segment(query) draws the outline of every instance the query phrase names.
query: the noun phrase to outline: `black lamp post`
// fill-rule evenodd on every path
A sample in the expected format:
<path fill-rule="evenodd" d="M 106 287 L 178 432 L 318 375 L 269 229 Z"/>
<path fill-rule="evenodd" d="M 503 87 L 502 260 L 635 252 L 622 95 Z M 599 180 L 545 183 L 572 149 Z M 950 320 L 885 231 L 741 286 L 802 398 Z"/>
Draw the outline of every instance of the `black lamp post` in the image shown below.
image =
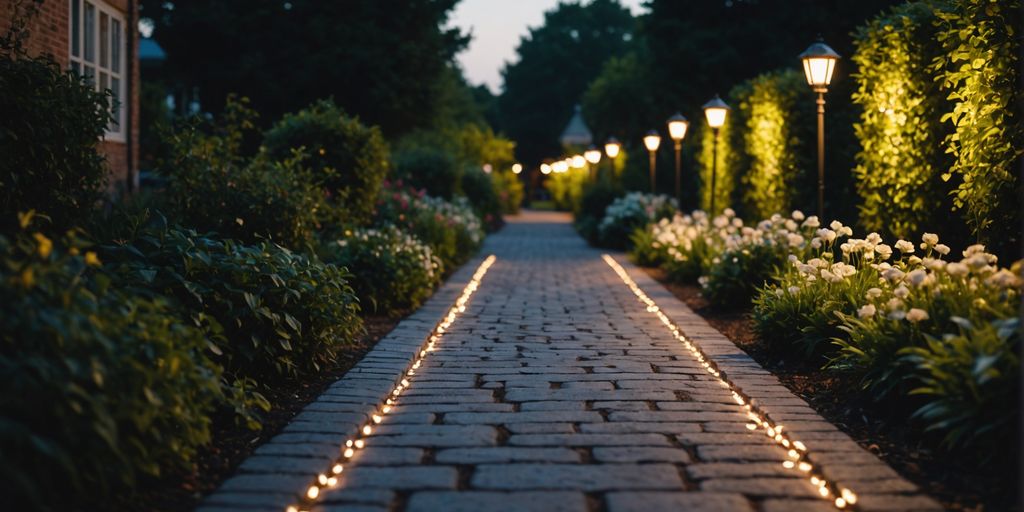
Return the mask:
<path fill-rule="evenodd" d="M 802 61 L 807 81 L 817 95 L 818 147 L 818 212 L 819 218 L 824 223 L 824 121 L 825 103 L 824 96 L 831 81 L 835 66 L 840 57 L 837 53 L 820 39 L 813 44 L 799 56 Z"/>
<path fill-rule="evenodd" d="M 708 125 L 712 128 L 714 134 L 713 151 L 713 160 L 711 182 L 711 193 L 710 210 L 709 214 L 712 218 L 715 214 L 715 195 L 717 168 L 717 149 L 719 138 L 719 129 L 724 125 L 728 113 L 731 108 L 717 95 L 703 106 Z"/>
<path fill-rule="evenodd" d="M 604 143 L 604 149 L 605 153 L 608 157 L 611 170 L 609 175 L 609 179 L 613 179 L 615 176 L 615 162 L 621 149 L 621 144 L 615 137 L 611 137 Z"/>
<path fill-rule="evenodd" d="M 667 120 L 669 134 L 674 143 L 675 159 L 675 196 L 679 204 L 682 205 L 681 192 L 681 145 L 689 126 L 689 122 L 678 112 Z"/>
<path fill-rule="evenodd" d="M 652 194 L 656 192 L 656 152 L 660 145 L 661 139 L 660 135 L 655 130 L 651 130 L 644 136 L 643 141 L 645 146 L 649 153 L 650 186 Z"/>

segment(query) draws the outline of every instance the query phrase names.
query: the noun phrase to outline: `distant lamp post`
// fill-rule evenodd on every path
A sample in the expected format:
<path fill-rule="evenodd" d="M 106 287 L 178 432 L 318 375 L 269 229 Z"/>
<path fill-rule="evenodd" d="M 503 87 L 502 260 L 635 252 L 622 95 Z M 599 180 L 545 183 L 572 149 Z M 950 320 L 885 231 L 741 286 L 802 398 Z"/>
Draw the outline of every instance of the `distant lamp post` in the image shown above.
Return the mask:
<path fill-rule="evenodd" d="M 649 167 L 651 194 L 655 193 L 656 187 L 656 152 L 660 146 L 661 138 L 656 130 L 651 130 L 644 136 L 643 141 L 645 146 L 649 153 Z"/>
<path fill-rule="evenodd" d="M 682 142 L 686 135 L 689 125 L 689 121 L 678 112 L 667 120 L 669 134 L 674 143 L 675 161 L 675 197 L 681 206 L 681 156 Z"/>
<path fill-rule="evenodd" d="M 831 82 L 836 62 L 840 59 L 840 55 L 827 45 L 820 39 L 813 44 L 799 56 L 802 61 L 807 81 L 817 95 L 818 147 L 818 218 L 824 221 L 824 122 L 825 104 L 824 95 Z"/>
<path fill-rule="evenodd" d="M 710 191 L 711 195 L 709 215 L 713 217 L 716 211 L 715 206 L 715 196 L 717 168 L 717 149 L 719 138 L 719 129 L 724 125 L 728 112 L 732 109 L 717 95 L 703 106 L 708 125 L 712 128 L 714 134 L 713 151 L 713 160 Z"/>
<path fill-rule="evenodd" d="M 604 143 L 604 150 L 609 159 L 609 165 L 611 169 L 609 176 L 610 178 L 614 178 L 615 174 L 615 163 L 621 149 L 621 144 L 615 137 L 611 137 Z"/>
<path fill-rule="evenodd" d="M 552 171 L 552 166 L 546 163 L 542 163 L 540 166 L 540 170 L 542 174 L 546 175 L 551 173 Z"/>
<path fill-rule="evenodd" d="M 565 173 L 568 169 L 568 163 L 564 160 L 559 160 L 550 165 L 553 172 L 558 173 Z"/>
<path fill-rule="evenodd" d="M 523 169 L 522 165 L 518 163 L 512 165 L 512 172 L 517 175 L 521 173 Z"/>
<path fill-rule="evenodd" d="M 597 165 L 600 161 L 602 156 L 602 151 L 592 144 L 584 154 L 584 157 L 588 163 L 590 172 L 589 173 L 591 180 L 595 179 Z"/>

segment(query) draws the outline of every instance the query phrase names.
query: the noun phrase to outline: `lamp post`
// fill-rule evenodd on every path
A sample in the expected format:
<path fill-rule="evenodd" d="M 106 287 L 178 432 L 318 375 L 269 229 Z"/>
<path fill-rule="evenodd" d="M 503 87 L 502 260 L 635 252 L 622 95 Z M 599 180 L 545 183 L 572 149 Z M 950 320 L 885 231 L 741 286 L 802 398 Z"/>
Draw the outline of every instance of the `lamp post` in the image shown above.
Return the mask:
<path fill-rule="evenodd" d="M 802 62 L 807 81 L 817 95 L 818 162 L 818 217 L 824 222 L 824 121 L 825 103 L 824 96 L 831 81 L 835 66 L 840 57 L 837 53 L 820 39 L 813 44 L 799 56 Z"/>
<path fill-rule="evenodd" d="M 651 194 L 655 193 L 656 189 L 656 152 L 660 145 L 661 139 L 656 130 L 651 130 L 644 136 L 643 141 L 645 146 L 649 153 L 649 164 L 650 180 Z"/>
<path fill-rule="evenodd" d="M 523 166 L 518 163 L 514 163 L 512 167 L 512 172 L 517 175 L 521 173 L 523 169 Z"/>
<path fill-rule="evenodd" d="M 605 143 L 604 147 L 605 153 L 608 157 L 611 170 L 609 177 L 614 179 L 615 173 L 615 163 L 621 148 L 620 142 L 614 137 L 610 137 Z"/>
<path fill-rule="evenodd" d="M 582 155 L 578 154 L 571 157 L 570 166 L 575 169 L 583 169 L 586 165 L 586 159 Z"/>
<path fill-rule="evenodd" d="M 602 154 L 600 150 L 595 146 L 591 145 L 584 154 L 584 157 L 589 165 L 589 176 L 592 181 L 596 178 L 596 165 L 600 162 Z"/>
<path fill-rule="evenodd" d="M 711 182 L 711 193 L 710 210 L 709 214 L 712 218 L 715 213 L 715 196 L 717 165 L 717 149 L 719 137 L 719 130 L 724 124 L 730 108 L 717 94 L 715 97 L 706 103 L 703 107 L 708 124 L 712 129 L 714 134 L 713 151 L 713 160 Z"/>
<path fill-rule="evenodd" d="M 688 130 L 689 122 L 678 112 L 667 120 L 669 134 L 674 143 L 675 161 L 675 196 L 678 202 L 681 206 L 681 156 L 682 142 Z"/>

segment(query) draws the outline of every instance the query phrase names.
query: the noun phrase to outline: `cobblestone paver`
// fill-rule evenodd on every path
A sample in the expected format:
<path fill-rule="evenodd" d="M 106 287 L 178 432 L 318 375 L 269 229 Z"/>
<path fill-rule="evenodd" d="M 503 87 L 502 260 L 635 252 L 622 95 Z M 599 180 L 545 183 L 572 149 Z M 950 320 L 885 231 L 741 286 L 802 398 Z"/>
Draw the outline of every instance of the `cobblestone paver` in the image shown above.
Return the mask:
<path fill-rule="evenodd" d="M 799 470 L 783 468 L 786 451 L 746 428 L 748 420 L 730 393 L 703 369 L 600 257 L 572 231 L 567 216 L 526 212 L 489 239 L 483 252 L 498 257 L 468 306 L 418 371 L 396 406 L 347 466 L 336 488 L 323 491 L 313 510 L 378 511 L 762 511 L 835 510 Z M 338 454 L 339 444 L 351 436 L 383 400 L 473 272 L 478 261 L 462 269 L 421 310 L 403 322 L 352 371 L 304 411 L 279 436 L 256 451 L 221 488 L 204 502 L 202 510 L 284 510 Z M 809 445 L 827 474 L 859 493 L 858 510 L 940 510 L 939 505 L 831 425 L 677 299 L 619 256 L 630 276 L 743 390 Z"/>

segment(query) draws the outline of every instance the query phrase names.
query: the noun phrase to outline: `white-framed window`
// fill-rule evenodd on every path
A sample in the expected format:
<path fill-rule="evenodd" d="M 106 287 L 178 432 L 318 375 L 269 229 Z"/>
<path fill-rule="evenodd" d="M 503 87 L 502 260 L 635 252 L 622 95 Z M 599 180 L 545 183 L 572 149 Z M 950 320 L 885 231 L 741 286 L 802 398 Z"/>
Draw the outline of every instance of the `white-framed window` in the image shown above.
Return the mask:
<path fill-rule="evenodd" d="M 107 140 L 124 141 L 126 128 L 124 103 L 126 84 L 127 67 L 125 63 L 126 53 L 126 25 L 123 15 L 100 0 L 69 0 L 69 57 L 71 69 L 87 77 L 98 91 L 109 89 L 113 95 L 110 107 L 113 121 L 108 124 L 106 135 Z"/>

